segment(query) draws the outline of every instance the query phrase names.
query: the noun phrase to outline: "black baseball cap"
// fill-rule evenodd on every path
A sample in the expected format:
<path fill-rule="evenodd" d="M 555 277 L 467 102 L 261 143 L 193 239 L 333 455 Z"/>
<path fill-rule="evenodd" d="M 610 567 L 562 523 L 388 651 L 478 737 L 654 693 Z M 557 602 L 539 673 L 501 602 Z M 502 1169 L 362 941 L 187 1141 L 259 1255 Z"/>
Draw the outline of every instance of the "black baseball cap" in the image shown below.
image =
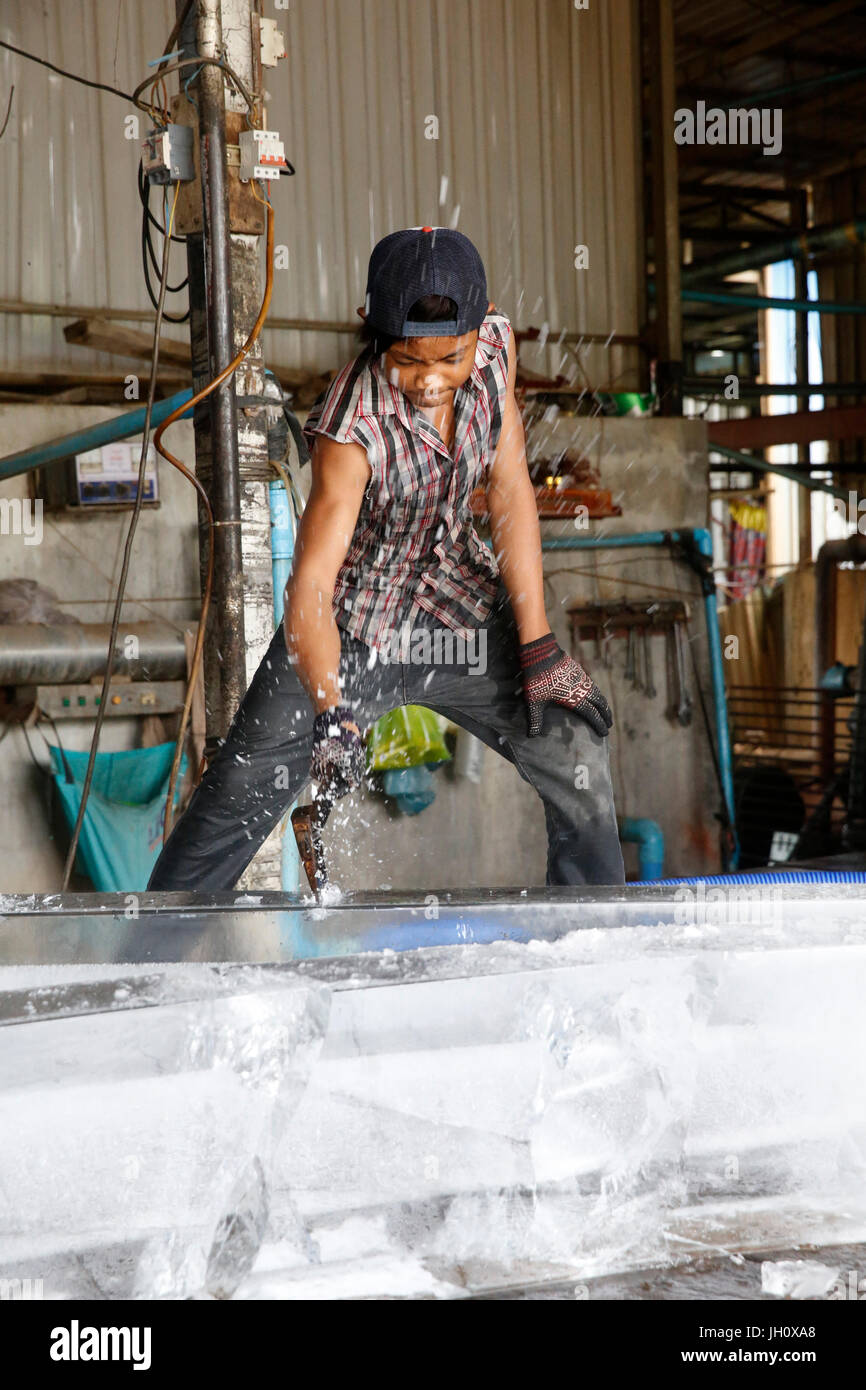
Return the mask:
<path fill-rule="evenodd" d="M 416 337 L 459 336 L 478 329 L 487 314 L 488 298 L 484 265 L 474 244 L 462 232 L 449 228 L 425 226 L 393 232 L 378 242 L 372 252 L 369 263 L 366 296 L 367 321 L 379 332 L 397 339 Z M 450 297 L 457 304 L 456 318 L 438 322 L 411 321 L 407 316 L 416 301 L 431 293 Z"/>

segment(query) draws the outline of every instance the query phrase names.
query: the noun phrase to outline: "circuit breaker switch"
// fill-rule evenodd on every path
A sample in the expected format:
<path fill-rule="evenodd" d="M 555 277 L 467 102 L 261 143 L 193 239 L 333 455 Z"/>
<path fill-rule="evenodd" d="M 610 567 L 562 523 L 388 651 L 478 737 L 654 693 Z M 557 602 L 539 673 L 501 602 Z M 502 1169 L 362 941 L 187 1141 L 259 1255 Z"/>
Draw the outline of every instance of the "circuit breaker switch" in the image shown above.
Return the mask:
<path fill-rule="evenodd" d="M 283 143 L 277 131 L 255 129 L 240 131 L 238 139 L 240 154 L 239 178 L 245 182 L 255 179 L 270 180 L 278 179 L 282 170 L 287 168 Z"/>
<path fill-rule="evenodd" d="M 261 61 L 263 66 L 271 67 L 276 66 L 279 60 L 287 56 L 283 32 L 277 29 L 277 20 L 270 18 L 262 17 L 260 23 Z"/>

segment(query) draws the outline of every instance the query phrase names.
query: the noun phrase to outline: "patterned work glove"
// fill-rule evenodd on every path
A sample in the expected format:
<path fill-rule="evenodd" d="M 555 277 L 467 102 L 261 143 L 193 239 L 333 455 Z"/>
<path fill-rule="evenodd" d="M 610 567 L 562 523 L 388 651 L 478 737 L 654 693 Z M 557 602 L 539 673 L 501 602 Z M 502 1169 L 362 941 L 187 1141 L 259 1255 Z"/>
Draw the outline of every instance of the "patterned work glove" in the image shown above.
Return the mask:
<path fill-rule="evenodd" d="M 319 784 L 321 794 L 331 800 L 336 800 L 361 784 L 365 775 L 366 761 L 364 742 L 358 730 L 352 710 L 345 706 L 337 706 L 318 714 L 315 719 L 313 729 L 313 746 L 311 762 L 311 778 Z"/>
<path fill-rule="evenodd" d="M 528 709 L 530 737 L 541 735 L 544 711 L 548 703 L 558 704 L 579 714 L 599 736 L 606 737 L 613 721 L 607 701 L 585 670 L 559 646 L 551 632 L 519 647 L 519 653 L 523 676 L 523 693 Z"/>

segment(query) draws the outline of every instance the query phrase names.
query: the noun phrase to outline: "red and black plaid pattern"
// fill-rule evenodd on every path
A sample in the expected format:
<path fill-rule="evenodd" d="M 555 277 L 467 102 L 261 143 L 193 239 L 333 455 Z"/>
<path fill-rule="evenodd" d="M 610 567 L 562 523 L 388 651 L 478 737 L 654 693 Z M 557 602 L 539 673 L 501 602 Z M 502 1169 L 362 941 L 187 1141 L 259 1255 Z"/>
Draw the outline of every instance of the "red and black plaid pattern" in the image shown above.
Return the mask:
<path fill-rule="evenodd" d="M 511 330 L 508 317 L 492 311 L 481 325 L 472 375 L 455 395 L 455 438 L 451 455 L 434 426 L 388 379 L 382 360 L 366 350 L 340 372 L 311 410 L 303 430 L 311 445 L 319 433 L 341 442 L 356 442 L 365 448 L 372 471 L 350 545 L 336 581 L 333 600 L 336 623 L 370 647 L 388 644 L 390 634 L 421 609 L 465 638 L 491 615 L 499 571 L 492 553 L 477 537 L 470 509 L 471 491 L 483 484 L 500 436 L 507 383 L 507 347 Z"/>

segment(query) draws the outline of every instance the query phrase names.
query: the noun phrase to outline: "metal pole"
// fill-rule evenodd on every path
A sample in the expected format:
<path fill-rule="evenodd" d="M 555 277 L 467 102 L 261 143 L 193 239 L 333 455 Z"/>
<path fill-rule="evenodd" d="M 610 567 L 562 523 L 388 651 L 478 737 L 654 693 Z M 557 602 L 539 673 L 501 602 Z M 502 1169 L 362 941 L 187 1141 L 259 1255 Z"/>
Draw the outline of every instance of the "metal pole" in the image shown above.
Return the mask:
<path fill-rule="evenodd" d="M 812 560 L 811 494 L 803 488 L 797 495 L 798 523 L 798 561 L 800 566 L 809 565 Z M 798 312 L 795 317 L 795 373 L 798 386 L 808 386 L 809 376 L 808 343 L 808 313 Z M 808 301 L 808 269 L 805 254 L 801 254 L 794 259 L 795 286 L 794 295 L 797 300 Z M 808 467 L 811 462 L 811 444 L 807 441 L 797 445 L 797 463 Z M 800 391 L 797 397 L 797 407 L 801 412 L 810 410 L 809 393 Z M 800 205 L 800 225 L 805 231 L 806 219 L 806 197 L 802 195 Z"/>
<path fill-rule="evenodd" d="M 224 737 L 246 688 L 240 498 L 235 382 L 228 380 L 195 411 L 196 470 L 210 498 L 215 520 L 214 551 L 215 573 L 205 671 L 207 734 L 211 743 Z M 224 78 L 219 68 L 209 64 L 201 69 L 196 79 L 199 123 L 203 232 L 188 237 L 193 375 L 197 389 L 220 372 L 235 356 L 228 204 Z M 196 12 L 192 13 L 181 31 L 185 55 L 215 57 L 223 50 L 219 0 L 200 0 Z M 207 528 L 199 514 L 202 557 L 208 543 Z M 180 15 L 186 0 L 175 0 Z"/>
<path fill-rule="evenodd" d="M 652 178 L 653 232 L 656 294 L 657 387 L 661 413 L 670 416 L 682 415 L 682 315 L 680 293 L 681 249 L 680 245 L 677 147 L 674 140 L 675 77 L 672 0 L 648 0 L 647 11 L 649 66 L 649 112 Z"/>
<path fill-rule="evenodd" d="M 709 442 L 708 447 L 710 453 L 716 453 L 731 461 L 740 465 L 743 471 L 752 470 L 764 473 L 777 474 L 782 477 L 786 477 L 795 482 L 802 488 L 811 491 L 822 492 L 844 501 L 848 501 L 848 493 L 842 489 L 796 472 L 793 465 L 769 464 L 755 455 L 746 453 L 714 442 Z"/>
<path fill-rule="evenodd" d="M 799 297 L 791 299 L 738 293 L 731 291 L 713 291 L 686 288 L 681 291 L 682 301 L 704 304 L 730 305 L 738 308 L 759 310 L 776 309 L 787 312 L 802 313 L 814 312 L 823 315 L 866 315 L 866 303 L 858 301 L 840 301 L 808 300 Z M 719 316 L 718 324 L 727 324 L 733 320 L 727 316 Z M 650 292 L 654 291 L 651 283 Z"/>
<path fill-rule="evenodd" d="M 240 366 L 236 376 L 239 432 L 238 443 L 241 496 L 244 626 L 246 645 L 246 678 L 251 680 L 275 633 L 269 485 L 268 414 L 263 342 L 259 338 Z M 260 26 L 261 0 L 220 0 L 225 59 L 256 96 L 263 91 Z M 236 350 L 241 346 L 258 313 L 262 299 L 261 236 L 232 228 L 230 237 Z M 281 888 L 281 830 L 278 824 L 239 879 L 238 888 L 252 890 Z M 226 107 L 236 112 L 243 110 L 242 100 L 227 91 Z M 293 833 L 289 830 L 287 852 L 297 859 Z M 279 391 L 273 391 L 274 400 L 280 401 Z M 233 169 L 229 176 L 233 183 L 237 176 Z"/>
<path fill-rule="evenodd" d="M 798 232 L 773 242 L 754 246 L 722 255 L 686 268 L 682 274 L 682 284 L 693 285 L 709 277 L 721 278 L 741 270 L 749 270 L 773 263 L 826 250 L 837 250 L 856 246 L 866 240 L 866 219 L 857 218 L 848 223 Z M 744 240 L 749 233 L 744 232 Z"/>

